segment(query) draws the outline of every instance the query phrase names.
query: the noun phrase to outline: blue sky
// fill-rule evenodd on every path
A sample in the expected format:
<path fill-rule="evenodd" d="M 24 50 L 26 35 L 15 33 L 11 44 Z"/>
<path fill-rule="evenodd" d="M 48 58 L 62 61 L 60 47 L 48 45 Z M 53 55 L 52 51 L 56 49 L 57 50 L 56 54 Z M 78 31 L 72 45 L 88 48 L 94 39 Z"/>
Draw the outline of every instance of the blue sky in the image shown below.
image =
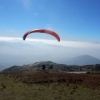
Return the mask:
<path fill-rule="evenodd" d="M 54 31 L 58 33 L 61 38 L 61 40 L 75 41 L 100 42 L 100 0 L 0 0 L 0 36 L 13 37 L 19 37 L 21 38 L 25 32 L 29 31 L 28 30 L 40 28 L 52 29 Z M 35 34 L 28 37 L 39 38 L 46 38 L 55 39 L 51 37 L 52 36 L 37 34 Z"/>
<path fill-rule="evenodd" d="M 46 60 L 56 61 L 58 62 L 62 60 L 67 60 L 65 59 L 81 55 L 89 55 L 97 58 L 100 59 L 100 0 L 0 0 L 0 55 L 3 54 L 7 54 L 9 59 L 9 54 L 13 55 L 17 55 L 15 60 L 17 61 L 16 59 L 20 58 L 21 54 L 26 59 L 20 59 L 27 63 L 33 62 L 37 61 Z M 28 35 L 28 36 L 24 42 L 22 38 L 25 33 L 30 30 L 35 29 L 41 28 L 50 29 L 54 31 L 60 36 L 61 40 L 59 43 L 53 36 L 45 34 L 37 33 L 39 34 L 32 34 Z M 3 60 L 1 55 L 1 60 L 0 64 L 2 64 Z M 2 57 L 4 58 L 4 64 L 5 62 L 6 57 Z M 25 64 L 21 62 L 21 61 L 17 63 Z M 12 63 L 14 59 L 12 57 Z M 25 61 L 27 60 L 28 62 Z"/>

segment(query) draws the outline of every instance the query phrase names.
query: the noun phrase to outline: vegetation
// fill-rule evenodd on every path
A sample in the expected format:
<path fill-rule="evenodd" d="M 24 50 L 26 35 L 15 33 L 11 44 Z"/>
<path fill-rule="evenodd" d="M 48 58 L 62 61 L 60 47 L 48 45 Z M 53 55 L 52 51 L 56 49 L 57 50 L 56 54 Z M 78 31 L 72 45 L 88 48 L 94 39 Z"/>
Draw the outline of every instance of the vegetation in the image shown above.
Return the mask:
<path fill-rule="evenodd" d="M 61 72 L 45 72 L 27 71 L 22 73 L 18 72 L 8 73 L 1 73 L 0 76 L 0 100 L 99 100 L 100 98 L 100 75 L 81 74 L 73 74 Z"/>
<path fill-rule="evenodd" d="M 24 65 L 20 66 L 15 65 L 6 69 L 5 69 L 1 72 L 17 72 L 32 71 L 41 71 L 42 69 L 42 67 L 40 66 L 45 65 L 46 69 L 45 67 L 45 70 L 51 72 L 49 71 L 53 72 L 55 71 L 56 72 L 66 71 L 67 72 L 87 72 L 88 74 L 93 73 L 91 74 L 95 73 L 99 73 L 100 75 L 100 64 L 92 65 L 86 65 L 82 66 L 74 65 L 58 64 L 50 61 L 44 61 L 40 62 L 37 62 L 33 64 Z"/>
<path fill-rule="evenodd" d="M 92 65 L 79 66 L 75 65 L 71 65 L 59 64 L 49 61 L 47 62 L 37 62 L 33 64 L 31 64 L 20 66 L 16 66 L 16 65 L 9 68 L 3 70 L 0 74 L 0 100 L 99 100 L 100 98 L 100 64 Z M 79 72 L 83 71 L 87 72 L 86 74 L 82 74 L 68 73 L 69 72 L 75 72 L 75 71 Z M 43 67 L 44 65 L 44 69 Z"/>

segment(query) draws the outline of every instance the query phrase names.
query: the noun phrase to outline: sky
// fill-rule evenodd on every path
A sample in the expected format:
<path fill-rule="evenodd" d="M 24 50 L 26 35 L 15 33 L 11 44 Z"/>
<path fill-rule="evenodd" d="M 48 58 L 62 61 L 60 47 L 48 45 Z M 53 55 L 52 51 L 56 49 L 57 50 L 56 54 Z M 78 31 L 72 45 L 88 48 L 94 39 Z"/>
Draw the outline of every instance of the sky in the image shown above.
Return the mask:
<path fill-rule="evenodd" d="M 100 38 L 99 40 L 100 34 L 100 0 L 0 0 L 0 36 L 15 37 L 19 37 L 21 38 L 25 32 L 29 31 L 29 30 L 41 28 L 50 29 L 56 32 L 60 35 L 61 40 L 81 41 L 100 42 Z M 32 35 L 28 37 L 39 38 L 46 38 L 55 39 L 52 37 L 47 35 L 35 34 L 37 35 Z"/>
<path fill-rule="evenodd" d="M 60 37 L 61 42 L 56 41 L 56 39 L 52 36 L 51 35 L 38 33 L 39 34 L 32 34 L 28 35 L 26 41 L 25 39 L 24 43 L 30 42 L 32 43 L 41 42 L 46 44 L 50 44 L 58 46 L 60 48 L 64 47 L 62 48 L 66 51 L 65 47 L 70 47 L 69 51 L 74 48 L 75 49 L 77 48 L 76 52 L 71 51 L 73 52 L 70 54 L 77 54 L 79 49 L 80 51 L 83 47 L 85 49 L 84 53 L 78 53 L 80 54 L 89 54 L 89 51 L 91 51 L 91 55 L 92 55 L 99 58 L 100 52 L 96 52 L 100 50 L 100 0 L 0 0 L 0 42 L 3 41 L 10 42 L 8 41 L 13 42 L 15 41 L 19 43 L 23 41 L 22 38 L 24 34 L 28 31 L 33 29 L 37 29 L 41 28 L 48 29 L 55 31 Z M 0 53 L 4 53 L 8 52 L 8 51 L 3 49 L 2 47 L 2 51 Z M 55 49 L 55 46 L 53 46 L 52 49 Z M 9 53 L 11 51 L 9 48 Z M 64 50 L 60 49 L 62 50 L 61 53 Z M 87 49 L 89 50 L 87 53 Z M 64 56 L 64 52 L 63 54 L 62 56 Z M 0 46 L 0 51 L 1 49 L 1 47 Z M 49 51 L 48 56 L 50 53 Z M 52 50 L 51 53 L 52 55 Z M 66 55 L 67 56 L 68 52 Z"/>

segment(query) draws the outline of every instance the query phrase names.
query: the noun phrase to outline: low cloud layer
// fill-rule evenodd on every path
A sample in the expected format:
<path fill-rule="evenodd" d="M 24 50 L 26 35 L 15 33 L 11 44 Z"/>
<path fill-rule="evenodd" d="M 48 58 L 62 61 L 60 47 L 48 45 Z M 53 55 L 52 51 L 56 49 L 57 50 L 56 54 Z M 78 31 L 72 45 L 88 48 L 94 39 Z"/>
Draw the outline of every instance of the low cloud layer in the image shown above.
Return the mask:
<path fill-rule="evenodd" d="M 31 45 L 32 41 L 35 42 L 33 41 L 37 42 L 41 42 L 46 44 L 50 44 L 59 46 L 70 47 L 80 48 L 84 48 L 89 49 L 87 48 L 96 49 L 100 49 L 100 43 L 96 43 L 92 42 L 94 43 L 90 42 L 86 42 L 74 41 L 64 41 L 62 40 L 59 42 L 55 40 L 50 40 L 42 39 L 28 38 L 24 41 L 26 43 L 30 43 Z M 0 41 L 7 41 L 12 42 L 16 41 L 17 43 L 17 41 L 24 42 L 23 41 L 22 38 L 10 37 L 0 37 Z"/>
<path fill-rule="evenodd" d="M 56 40 L 37 39 L 32 38 L 28 38 L 24 41 L 22 38 L 10 37 L 0 37 L 0 60 L 2 65 L 7 63 L 7 65 L 12 65 L 9 63 L 16 64 L 22 64 L 33 63 L 39 61 L 53 61 L 59 63 L 62 61 L 67 61 L 67 59 L 77 56 L 82 55 L 89 55 L 94 57 L 100 59 L 100 44 L 98 43 L 85 42 L 71 41 L 62 41 L 62 40 L 59 42 Z"/>
<path fill-rule="evenodd" d="M 100 58 L 99 56 L 100 54 L 100 43 L 83 42 L 77 41 L 62 41 L 62 40 L 59 42 L 56 40 L 37 39 L 32 38 L 28 38 L 24 41 L 22 38 L 10 37 L 0 37 L 0 53 L 12 54 L 17 55 L 24 55 L 28 56 L 28 55 L 32 56 L 37 59 L 37 57 L 39 61 L 40 58 L 51 60 L 54 60 L 59 61 L 61 59 L 65 59 L 70 58 L 75 56 L 84 55 L 89 55 L 93 56 L 97 58 Z"/>

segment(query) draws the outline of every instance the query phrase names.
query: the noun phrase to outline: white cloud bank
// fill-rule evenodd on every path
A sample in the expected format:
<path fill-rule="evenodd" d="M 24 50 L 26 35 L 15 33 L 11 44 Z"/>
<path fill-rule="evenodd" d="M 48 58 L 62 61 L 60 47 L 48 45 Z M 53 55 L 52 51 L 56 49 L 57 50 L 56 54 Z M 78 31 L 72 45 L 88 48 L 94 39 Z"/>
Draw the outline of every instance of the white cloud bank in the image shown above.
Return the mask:
<path fill-rule="evenodd" d="M 14 60 L 18 61 L 17 62 L 22 64 L 27 63 L 35 62 L 40 61 L 48 61 L 50 60 L 56 62 L 65 61 L 65 63 L 67 59 L 70 58 L 81 55 L 89 55 L 97 58 L 100 59 L 100 43 L 83 42 L 77 41 L 65 41 L 61 40 L 59 43 L 56 39 L 54 40 L 39 39 L 31 38 L 26 38 L 26 39 L 24 42 L 22 38 L 14 37 L 2 37 L 1 35 L 0 40 L 0 55 L 3 54 L 8 55 L 8 59 L 12 57 L 12 62 L 14 62 Z M 0 56 L 1 57 L 1 61 L 3 61 L 2 59 L 4 58 L 4 62 L 7 58 L 7 56 L 3 57 L 5 56 Z M 19 61 L 19 57 L 20 59 L 22 61 Z M 16 62 L 15 64 L 17 64 Z M 14 58 L 15 56 L 15 59 Z"/>
<path fill-rule="evenodd" d="M 96 49 L 100 49 L 100 43 L 96 43 L 92 42 L 94 43 L 90 42 L 86 42 L 76 41 L 65 41 L 61 40 L 59 43 L 57 40 L 50 40 L 42 39 L 28 38 L 27 38 L 24 42 L 22 38 L 10 37 L 0 37 L 0 41 L 6 41 L 13 42 L 17 42 L 18 41 L 28 43 L 26 42 L 31 43 L 32 43 L 32 41 L 45 43 L 46 44 L 50 44 L 60 46 L 70 47 L 81 48 L 85 48 L 89 49 L 87 48 Z"/>

